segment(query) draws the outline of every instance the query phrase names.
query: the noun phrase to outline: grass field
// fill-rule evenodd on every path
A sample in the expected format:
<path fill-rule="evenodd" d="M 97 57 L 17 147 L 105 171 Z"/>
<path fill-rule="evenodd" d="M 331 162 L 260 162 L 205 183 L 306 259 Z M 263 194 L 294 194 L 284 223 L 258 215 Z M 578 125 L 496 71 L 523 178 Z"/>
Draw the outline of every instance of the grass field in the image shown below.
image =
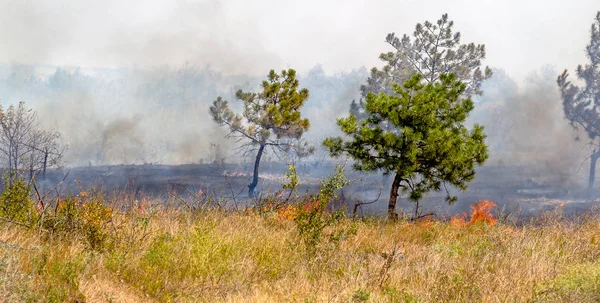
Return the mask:
<path fill-rule="evenodd" d="M 354 220 L 334 216 L 327 212 L 314 212 L 310 224 L 323 224 L 306 232 L 307 221 L 298 221 L 300 207 L 285 207 L 274 210 L 266 206 L 238 211 L 170 209 L 151 205 L 148 201 L 132 201 L 126 210 L 113 203 L 107 206 L 101 195 L 83 192 L 76 196 L 64 199 L 54 207 L 24 208 L 10 219 L 5 207 L 0 226 L 0 299 L 6 302 L 596 302 L 600 301 L 600 216 L 591 213 L 576 219 L 561 219 L 560 209 L 544 214 L 534 221 L 518 225 L 502 222 L 469 221 L 469 217 L 443 221 L 432 220 L 387 222 L 379 217 Z"/>

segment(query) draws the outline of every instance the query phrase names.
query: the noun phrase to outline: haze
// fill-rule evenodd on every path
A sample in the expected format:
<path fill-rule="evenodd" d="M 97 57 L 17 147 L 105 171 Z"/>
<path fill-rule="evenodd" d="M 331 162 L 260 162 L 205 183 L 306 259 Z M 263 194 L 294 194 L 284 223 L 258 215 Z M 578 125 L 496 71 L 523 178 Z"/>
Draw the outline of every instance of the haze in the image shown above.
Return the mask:
<path fill-rule="evenodd" d="M 520 79 L 529 72 L 546 64 L 571 69 L 584 60 L 583 48 L 587 41 L 593 14 L 598 8 L 596 0 L 564 1 L 442 1 L 368 1 L 364 0 L 334 1 L 320 0 L 294 1 L 240 0 L 218 1 L 115 1 L 1 1 L 0 6 L 0 61 L 59 66 L 112 67 L 178 66 L 188 61 L 197 66 L 209 65 L 225 73 L 263 75 L 266 69 L 292 67 L 303 73 L 319 62 L 328 73 L 362 67 L 379 66 L 378 54 L 389 49 L 383 40 L 388 32 L 412 33 L 415 23 L 435 19 L 445 12 L 456 22 L 455 29 L 463 33 L 463 42 L 485 43 L 488 51 L 487 65 L 505 69 L 513 78 Z"/>

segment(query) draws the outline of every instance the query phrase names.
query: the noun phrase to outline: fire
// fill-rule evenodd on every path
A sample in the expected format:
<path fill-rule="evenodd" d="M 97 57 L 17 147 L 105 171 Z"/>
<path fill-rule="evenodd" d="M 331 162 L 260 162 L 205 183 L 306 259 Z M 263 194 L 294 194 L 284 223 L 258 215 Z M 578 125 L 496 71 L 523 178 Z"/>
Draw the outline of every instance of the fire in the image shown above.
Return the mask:
<path fill-rule="evenodd" d="M 462 217 L 452 217 L 450 223 L 452 226 L 459 227 L 464 227 L 467 223 L 466 219 L 467 215 L 467 213 L 463 212 L 461 216 Z"/>
<path fill-rule="evenodd" d="M 461 217 L 453 217 L 450 222 L 451 226 L 462 227 L 471 224 L 482 223 L 486 223 L 491 226 L 495 225 L 497 222 L 495 215 L 491 214 L 491 210 L 497 206 L 494 202 L 487 200 L 481 200 L 471 206 L 472 210 L 471 217 L 469 221 L 466 220 L 467 214 L 463 213 Z"/>
<path fill-rule="evenodd" d="M 310 214 L 310 213 L 322 211 L 323 205 L 318 202 L 320 201 L 316 200 L 315 201 L 311 201 L 304 203 L 300 205 L 288 205 L 275 209 L 275 213 L 278 218 L 282 221 L 293 221 L 297 217 L 302 214 Z M 268 211 L 266 207 L 264 211 Z"/>
<path fill-rule="evenodd" d="M 320 205 L 319 201 L 313 201 L 307 203 L 302 206 L 302 210 L 306 213 L 309 213 L 314 211 L 320 209 Z"/>
<path fill-rule="evenodd" d="M 473 210 L 471 217 L 470 223 L 483 222 L 488 223 L 491 227 L 498 222 L 494 215 L 489 212 L 497 206 L 494 202 L 486 200 L 482 200 L 470 206 Z"/>
<path fill-rule="evenodd" d="M 422 227 L 423 228 L 430 228 L 434 226 L 435 224 L 435 223 L 431 217 L 432 216 L 427 216 L 427 217 L 422 219 L 418 221 L 418 226 Z"/>

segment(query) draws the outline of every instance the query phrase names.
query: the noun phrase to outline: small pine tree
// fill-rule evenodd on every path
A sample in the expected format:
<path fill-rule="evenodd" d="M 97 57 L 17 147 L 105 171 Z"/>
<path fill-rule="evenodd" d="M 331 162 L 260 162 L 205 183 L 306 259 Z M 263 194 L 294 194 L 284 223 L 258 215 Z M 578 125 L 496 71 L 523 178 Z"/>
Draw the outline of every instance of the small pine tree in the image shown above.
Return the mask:
<path fill-rule="evenodd" d="M 227 126 L 230 130 L 229 137 L 236 137 L 246 142 L 241 146 L 257 150 L 254 166 L 252 181 L 249 186 L 249 196 L 254 198 L 254 191 L 258 183 L 260 161 L 266 148 L 270 148 L 277 152 L 293 152 L 300 156 L 305 156 L 313 152 L 315 148 L 300 140 L 302 135 L 310 128 L 309 119 L 301 117 L 300 110 L 309 96 L 309 92 L 306 88 L 300 89 L 295 70 L 290 69 L 282 71 L 280 75 L 271 70 L 267 78 L 262 84 L 262 92 L 258 93 L 245 92 L 238 90 L 235 97 L 243 103 L 244 109 L 243 114 L 236 114 L 229 107 L 227 101 L 219 97 L 215 100 L 210 108 L 210 113 L 216 123 L 223 126 Z"/>
<path fill-rule="evenodd" d="M 467 86 L 451 74 L 441 74 L 437 82 L 423 83 L 421 74 L 416 74 L 404 83 L 404 88 L 394 84 L 395 94 L 368 94 L 364 107 L 367 118 L 360 121 L 352 114 L 346 118 L 336 120 L 341 129 L 350 139 L 346 140 L 341 137 L 325 139 L 323 143 L 334 157 L 347 154 L 355 160 L 354 169 L 361 171 L 376 171 L 381 170 L 386 174 L 395 174 L 389 197 L 388 216 L 393 220 L 397 218 L 395 210 L 399 189 L 409 193 L 409 199 L 417 203 L 415 213 L 418 213 L 418 202 L 426 192 L 439 190 L 448 183 L 463 190 L 467 189 L 467 183 L 475 178 L 475 164 L 481 165 L 488 157 L 487 148 L 484 142 L 485 136 L 482 126 L 476 125 L 470 130 L 465 127 L 465 120 L 474 107 L 472 100 L 463 96 Z M 448 203 L 457 200 L 447 190 Z"/>

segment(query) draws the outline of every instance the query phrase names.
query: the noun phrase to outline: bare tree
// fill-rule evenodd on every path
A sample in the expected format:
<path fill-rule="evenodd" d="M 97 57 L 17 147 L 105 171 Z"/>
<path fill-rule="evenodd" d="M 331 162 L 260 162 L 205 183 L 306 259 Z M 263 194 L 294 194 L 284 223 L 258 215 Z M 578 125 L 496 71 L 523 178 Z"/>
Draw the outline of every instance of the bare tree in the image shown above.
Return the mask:
<path fill-rule="evenodd" d="M 64 151 L 58 143 L 59 133 L 41 129 L 38 123 L 36 112 L 25 107 L 25 103 L 22 100 L 17 106 L 11 105 L 5 110 L 0 106 L 0 160 L 11 177 L 11 179 L 21 173 L 28 172 L 31 179 L 39 173 L 45 175 L 47 168 L 58 165 L 61 160 Z"/>
<path fill-rule="evenodd" d="M 211 164 L 215 165 L 220 168 L 223 169 L 226 163 L 227 159 L 227 153 L 222 147 L 220 144 L 210 143 L 211 159 Z"/>
<path fill-rule="evenodd" d="M 29 140 L 25 143 L 28 149 L 29 149 L 27 162 L 30 178 L 33 178 L 40 173 L 45 179 L 47 168 L 50 167 L 58 166 L 62 158 L 64 150 L 58 143 L 58 139 L 60 138 L 60 134 L 55 131 L 49 131 L 37 129 L 34 129 L 30 135 Z"/>

